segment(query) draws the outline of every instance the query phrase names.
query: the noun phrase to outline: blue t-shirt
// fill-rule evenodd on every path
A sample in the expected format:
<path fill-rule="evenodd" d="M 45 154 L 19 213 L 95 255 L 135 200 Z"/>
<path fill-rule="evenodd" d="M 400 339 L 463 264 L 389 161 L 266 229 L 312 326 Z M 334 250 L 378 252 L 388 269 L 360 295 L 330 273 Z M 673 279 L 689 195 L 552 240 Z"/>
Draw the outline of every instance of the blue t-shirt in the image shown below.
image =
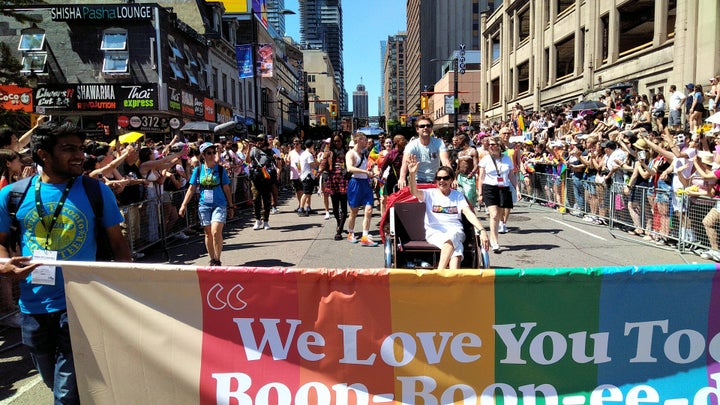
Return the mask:
<path fill-rule="evenodd" d="M 44 249 L 57 251 L 57 260 L 84 261 L 96 261 L 95 219 L 92 207 L 83 187 L 81 177 L 76 178 L 69 192 L 62 210 L 54 226 L 50 237 L 42 224 L 35 203 L 35 185 L 40 177 L 34 176 L 25 196 L 17 211 L 21 234 L 20 241 L 22 256 L 32 256 L 34 251 Z M 40 285 L 31 283 L 32 274 L 20 282 L 21 297 L 19 301 L 21 312 L 29 314 L 39 314 L 56 312 L 66 309 L 64 282 L 61 267 L 57 267 L 55 285 Z M 45 224 L 49 225 L 67 184 L 55 184 L 41 183 L 41 198 L 45 212 Z M 123 218 L 118 208 L 114 194 L 106 185 L 100 184 L 103 200 L 103 213 L 102 224 L 106 228 L 120 224 Z M 10 233 L 11 220 L 8 211 L 8 203 L 11 186 L 6 186 L 0 192 L 0 233 Z"/>
<path fill-rule="evenodd" d="M 199 187 L 200 191 L 200 199 L 199 203 L 202 205 L 210 205 L 223 207 L 227 205 L 227 200 L 221 185 L 230 184 L 230 180 L 226 170 L 222 170 L 222 178 L 220 177 L 219 166 L 216 165 L 212 168 L 206 168 L 204 164 L 194 169 L 190 179 L 189 184 Z M 208 203 L 206 200 L 205 190 L 210 190 L 211 188 L 213 197 L 212 203 Z"/>

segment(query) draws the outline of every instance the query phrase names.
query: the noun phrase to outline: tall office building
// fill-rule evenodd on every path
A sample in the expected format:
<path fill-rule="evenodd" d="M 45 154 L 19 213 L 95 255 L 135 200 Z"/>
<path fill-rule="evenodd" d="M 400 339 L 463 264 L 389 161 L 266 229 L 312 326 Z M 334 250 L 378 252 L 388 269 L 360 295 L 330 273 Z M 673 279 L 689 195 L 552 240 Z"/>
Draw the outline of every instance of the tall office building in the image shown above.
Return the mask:
<path fill-rule="evenodd" d="M 358 84 L 354 93 L 353 91 L 353 118 L 365 118 L 369 117 L 368 110 L 368 93 L 364 84 Z"/>
<path fill-rule="evenodd" d="M 378 98 L 378 116 L 385 116 L 384 97 L 385 70 L 385 56 L 387 47 L 387 43 L 384 39 L 380 43 L 380 76 L 381 80 L 380 87 L 380 95 Z"/>
<path fill-rule="evenodd" d="M 467 50 L 478 50 L 480 43 L 479 28 L 480 12 L 487 10 L 488 0 L 408 0 L 406 12 L 407 18 L 407 95 L 406 114 L 413 115 L 419 107 L 420 101 L 420 92 L 427 86 L 433 85 L 442 75 L 441 67 L 444 60 L 452 58 L 453 52 L 459 48 L 459 44 L 464 44 Z"/>
<path fill-rule="evenodd" d="M 342 9 L 341 0 L 305 0 L 299 2 L 300 12 L 300 45 L 306 49 L 324 50 L 328 55 L 334 70 L 335 80 L 342 96 L 339 104 L 342 111 L 348 111 L 347 94 L 344 85 L 343 47 Z"/>
<path fill-rule="evenodd" d="M 406 71 L 406 47 L 405 49 L 407 35 L 406 32 L 400 32 L 393 36 L 389 36 L 386 43 L 386 51 L 382 59 L 384 64 L 383 75 L 383 96 L 385 109 L 383 115 L 389 120 L 399 121 L 400 116 L 405 114 L 406 98 L 406 79 L 405 75 Z"/>
<path fill-rule="evenodd" d="M 285 9 L 285 0 L 267 0 L 267 6 L 268 16 L 267 14 L 268 25 L 272 26 L 275 30 L 280 38 L 284 37 L 286 31 L 285 20 L 285 16 L 279 12 Z"/>

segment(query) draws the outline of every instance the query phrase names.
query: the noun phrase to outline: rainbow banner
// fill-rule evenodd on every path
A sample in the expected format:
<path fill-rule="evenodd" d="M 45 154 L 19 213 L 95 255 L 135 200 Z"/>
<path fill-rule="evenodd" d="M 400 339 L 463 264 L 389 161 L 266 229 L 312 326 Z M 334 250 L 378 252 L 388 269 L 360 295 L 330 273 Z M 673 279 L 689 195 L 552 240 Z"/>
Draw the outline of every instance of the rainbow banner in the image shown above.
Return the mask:
<path fill-rule="evenodd" d="M 717 404 L 720 393 L 720 268 L 715 265 L 464 271 L 357 270 L 238 268 L 205 268 L 72 262 L 63 264 L 78 380 L 83 404 L 380 404 L 497 404 L 599 405 L 608 403 Z"/>

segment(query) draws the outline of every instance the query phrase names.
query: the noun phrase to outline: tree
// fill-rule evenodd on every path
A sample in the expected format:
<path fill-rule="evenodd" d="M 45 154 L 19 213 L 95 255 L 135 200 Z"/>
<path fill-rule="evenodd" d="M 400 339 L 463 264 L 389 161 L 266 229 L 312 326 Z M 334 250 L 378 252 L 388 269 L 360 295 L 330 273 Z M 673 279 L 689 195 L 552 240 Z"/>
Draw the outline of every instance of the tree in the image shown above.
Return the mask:
<path fill-rule="evenodd" d="M 0 42 L 0 84 L 6 85 L 7 84 L 15 84 L 21 86 L 26 86 L 27 82 L 26 77 L 19 71 L 23 68 L 21 62 L 14 56 L 12 48 L 5 42 Z"/>
<path fill-rule="evenodd" d="M 10 17 L 20 23 L 26 24 L 33 23 L 38 23 L 42 21 L 42 17 L 30 15 L 22 11 L 16 11 L 17 9 L 26 8 L 29 6 L 36 6 L 42 4 L 47 4 L 42 0 L 5 0 L 0 5 L 0 14 L 6 17 Z"/>

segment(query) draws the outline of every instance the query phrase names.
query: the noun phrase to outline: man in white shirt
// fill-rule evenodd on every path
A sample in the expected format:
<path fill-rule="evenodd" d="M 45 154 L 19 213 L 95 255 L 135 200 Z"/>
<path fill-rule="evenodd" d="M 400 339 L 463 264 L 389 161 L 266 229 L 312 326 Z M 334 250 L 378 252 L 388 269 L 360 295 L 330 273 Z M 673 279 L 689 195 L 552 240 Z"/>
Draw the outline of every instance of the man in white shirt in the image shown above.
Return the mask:
<path fill-rule="evenodd" d="M 668 124 L 671 130 L 680 130 L 681 126 L 681 121 L 683 101 L 686 99 L 686 95 L 683 92 L 677 91 L 675 84 L 669 87 L 670 94 L 668 102 L 669 110 Z"/>
<path fill-rule="evenodd" d="M 303 194 L 300 203 L 300 207 L 304 209 L 298 214 L 306 217 L 310 215 L 311 198 L 315 188 L 315 177 L 313 173 L 313 169 L 317 168 L 320 164 L 314 159 L 315 149 L 313 140 L 309 139 L 305 141 L 305 150 L 301 153 L 299 158 L 300 170 L 299 178 L 301 182 Z"/>
<path fill-rule="evenodd" d="M 302 147 L 301 140 L 297 137 L 292 140 L 293 148 L 289 152 L 286 158 L 290 171 L 290 179 L 295 191 L 298 207 L 296 211 L 300 214 L 302 211 L 301 199 L 303 194 L 302 185 L 300 179 L 300 156 L 302 152 Z"/>

